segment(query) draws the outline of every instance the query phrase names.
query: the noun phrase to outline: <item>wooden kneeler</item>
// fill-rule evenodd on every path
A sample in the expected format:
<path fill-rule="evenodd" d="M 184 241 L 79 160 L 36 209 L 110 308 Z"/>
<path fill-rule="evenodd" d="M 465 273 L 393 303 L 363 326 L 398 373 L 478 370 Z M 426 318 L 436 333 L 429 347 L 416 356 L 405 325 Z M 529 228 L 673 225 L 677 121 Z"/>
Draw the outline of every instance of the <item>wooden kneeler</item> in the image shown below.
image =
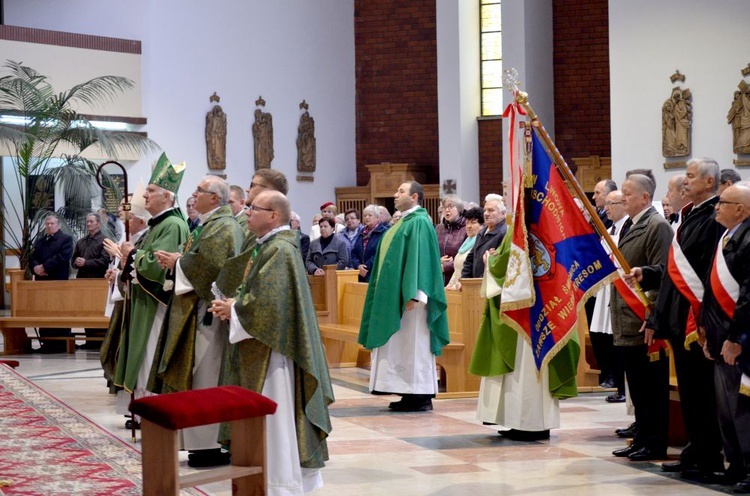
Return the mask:
<path fill-rule="evenodd" d="M 178 495 L 181 489 L 232 478 L 232 495 L 266 495 L 266 467 L 265 416 L 276 412 L 276 403 L 260 394 L 238 386 L 221 386 L 142 398 L 131 403 L 130 412 L 141 417 L 143 495 L 148 496 L 165 496 Z M 178 430 L 220 422 L 231 422 L 231 465 L 181 476 L 178 470 Z"/>

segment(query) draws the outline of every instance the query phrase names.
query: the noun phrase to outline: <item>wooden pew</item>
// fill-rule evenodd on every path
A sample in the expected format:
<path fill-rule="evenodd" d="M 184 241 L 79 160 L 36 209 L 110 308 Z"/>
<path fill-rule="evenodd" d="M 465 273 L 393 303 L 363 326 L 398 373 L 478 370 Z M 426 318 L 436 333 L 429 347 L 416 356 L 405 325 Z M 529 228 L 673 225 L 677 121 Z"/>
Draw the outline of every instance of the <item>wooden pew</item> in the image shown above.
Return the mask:
<path fill-rule="evenodd" d="M 318 313 L 319 325 L 329 367 L 363 367 L 369 365 L 369 351 L 358 345 L 359 330 L 368 284 L 356 282 L 356 271 L 335 271 L 333 267 L 325 267 L 326 275 L 317 277 L 326 281 L 311 280 L 311 288 Z M 480 378 L 468 374 L 468 367 L 473 351 L 484 303 L 479 295 L 480 279 L 469 279 L 464 281 L 464 290 L 460 292 L 451 292 L 447 293 L 448 305 L 448 315 L 451 343 L 444 348 L 441 356 L 436 360 L 441 370 L 441 384 L 445 384 L 445 392 L 438 394 L 442 398 L 474 397 L 478 394 Z M 328 298 L 333 294 L 337 295 L 336 304 Z M 330 318 L 335 314 L 339 317 L 334 321 Z M 328 285 L 328 290 L 321 289 L 323 285 Z M 335 281 L 336 287 L 335 293 L 332 286 Z M 324 303 L 319 298 L 327 298 Z"/>
<path fill-rule="evenodd" d="M 59 281 L 26 281 L 22 270 L 10 270 L 11 308 L 10 316 L 0 316 L 0 329 L 3 335 L 4 343 L 3 355 L 27 353 L 31 351 L 30 340 L 37 338 L 27 335 L 26 328 L 96 328 L 107 329 L 110 318 L 104 316 L 108 287 L 107 282 L 103 279 L 78 279 Z M 68 337 L 48 338 L 52 340 L 66 340 L 68 354 L 75 352 L 75 339 L 85 339 L 81 334 Z"/>

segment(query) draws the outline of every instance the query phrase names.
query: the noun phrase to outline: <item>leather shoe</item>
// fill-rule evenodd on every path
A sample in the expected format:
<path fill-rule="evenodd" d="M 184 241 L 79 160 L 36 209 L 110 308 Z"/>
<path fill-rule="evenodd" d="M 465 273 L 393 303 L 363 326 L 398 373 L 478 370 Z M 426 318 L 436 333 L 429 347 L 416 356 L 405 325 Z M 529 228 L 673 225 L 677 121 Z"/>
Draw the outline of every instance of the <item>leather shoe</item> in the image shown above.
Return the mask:
<path fill-rule="evenodd" d="M 627 457 L 631 454 L 641 449 L 642 448 L 634 444 L 630 444 L 632 445 L 613 451 L 612 454 L 617 457 Z"/>
<path fill-rule="evenodd" d="M 614 379 L 610 378 L 608 379 L 607 379 L 601 383 L 600 382 L 600 387 L 604 389 L 611 389 L 615 387 L 615 384 Z"/>
<path fill-rule="evenodd" d="M 528 431 L 513 429 L 498 432 L 498 434 L 503 437 L 511 440 L 522 441 L 531 441 L 548 440 L 550 437 L 550 430 L 534 431 Z"/>
<path fill-rule="evenodd" d="M 617 429 L 615 432 L 616 436 L 623 438 L 634 438 L 637 431 L 637 425 L 634 421 L 628 428 L 622 429 Z"/>
<path fill-rule="evenodd" d="M 433 406 L 431 402 L 419 404 L 417 403 L 411 403 L 395 402 L 390 404 L 389 407 L 392 411 L 397 412 L 418 412 L 433 411 Z"/>
<path fill-rule="evenodd" d="M 605 400 L 609 403 L 621 403 L 626 401 L 626 396 L 622 395 L 617 392 L 616 392 L 612 394 L 608 396 L 607 396 Z"/>
<path fill-rule="evenodd" d="M 661 463 L 661 470 L 664 472 L 673 473 L 678 472 L 682 472 L 689 468 L 681 459 L 676 461 L 668 462 Z"/>
<path fill-rule="evenodd" d="M 631 461 L 647 461 L 665 459 L 667 459 L 666 450 L 654 450 L 650 448 L 644 447 L 629 454 L 628 457 Z"/>
<path fill-rule="evenodd" d="M 750 476 L 737 483 L 733 487 L 733 493 L 745 494 L 750 493 Z"/>
<path fill-rule="evenodd" d="M 227 451 L 220 448 L 215 449 L 197 450 L 189 452 L 188 459 L 188 466 L 194 468 L 198 468 L 228 465 L 231 461 L 231 454 Z"/>

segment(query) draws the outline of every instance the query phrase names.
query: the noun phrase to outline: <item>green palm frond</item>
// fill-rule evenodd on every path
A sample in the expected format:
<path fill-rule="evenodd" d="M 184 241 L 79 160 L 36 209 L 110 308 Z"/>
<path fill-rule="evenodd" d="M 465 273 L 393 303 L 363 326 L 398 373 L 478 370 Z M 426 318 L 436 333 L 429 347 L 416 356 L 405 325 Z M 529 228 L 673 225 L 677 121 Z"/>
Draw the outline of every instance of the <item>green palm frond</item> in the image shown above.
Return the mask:
<path fill-rule="evenodd" d="M 21 267 L 26 268 L 35 238 L 40 231 L 45 217 L 48 200 L 44 192 L 28 190 L 30 179 L 35 176 L 51 178 L 58 187 L 62 187 L 65 197 L 65 206 L 59 211 L 66 225 L 64 229 L 79 234 L 85 231 L 85 215 L 91 211 L 91 199 L 102 195 L 95 178 L 98 164 L 82 157 L 81 153 L 95 146 L 113 160 L 123 155 L 142 155 L 160 150 L 157 144 L 140 133 L 107 131 L 94 127 L 87 118 L 77 113 L 78 106 L 96 107 L 112 102 L 122 93 L 136 86 L 132 80 L 118 76 L 101 76 L 76 85 L 57 94 L 46 76 L 20 62 L 7 60 L 3 67 L 4 74 L 0 79 L 0 114 L 25 118 L 17 125 L 0 124 L 0 142 L 13 152 L 11 159 L 15 176 L 14 192 L 10 195 L 7 183 L 2 185 L 6 198 L 20 197 L 20 201 L 1 207 L 0 218 L 5 226 L 10 218 L 20 226 L 20 233 L 7 231 L 10 242 L 4 241 L 6 247 L 21 247 Z M 70 155 L 61 155 L 58 150 L 60 146 L 73 151 Z M 113 184 L 106 172 L 102 179 L 104 185 Z"/>

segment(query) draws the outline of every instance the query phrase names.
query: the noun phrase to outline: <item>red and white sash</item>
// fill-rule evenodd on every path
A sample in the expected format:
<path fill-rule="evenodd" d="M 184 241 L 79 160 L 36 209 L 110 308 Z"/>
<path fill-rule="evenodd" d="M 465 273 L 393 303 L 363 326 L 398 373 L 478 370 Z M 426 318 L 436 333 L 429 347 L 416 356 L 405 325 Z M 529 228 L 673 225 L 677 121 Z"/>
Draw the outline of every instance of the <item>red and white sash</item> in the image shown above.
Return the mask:
<path fill-rule="evenodd" d="M 692 267 L 682 251 L 677 238 L 679 230 L 675 234 L 669 252 L 669 257 L 667 267 L 668 274 L 673 283 L 683 297 L 687 299 L 690 305 L 687 318 L 685 333 L 685 348 L 689 349 L 690 344 L 698 339 L 696 318 L 699 314 L 704 292 L 704 287 L 702 281 Z"/>
<path fill-rule="evenodd" d="M 724 236 L 727 236 L 728 230 L 718 243 L 710 278 L 710 285 L 715 298 L 722 309 L 729 318 L 733 318 L 737 300 L 739 296 L 740 288 L 739 284 L 734 278 L 728 268 L 723 252 Z"/>

